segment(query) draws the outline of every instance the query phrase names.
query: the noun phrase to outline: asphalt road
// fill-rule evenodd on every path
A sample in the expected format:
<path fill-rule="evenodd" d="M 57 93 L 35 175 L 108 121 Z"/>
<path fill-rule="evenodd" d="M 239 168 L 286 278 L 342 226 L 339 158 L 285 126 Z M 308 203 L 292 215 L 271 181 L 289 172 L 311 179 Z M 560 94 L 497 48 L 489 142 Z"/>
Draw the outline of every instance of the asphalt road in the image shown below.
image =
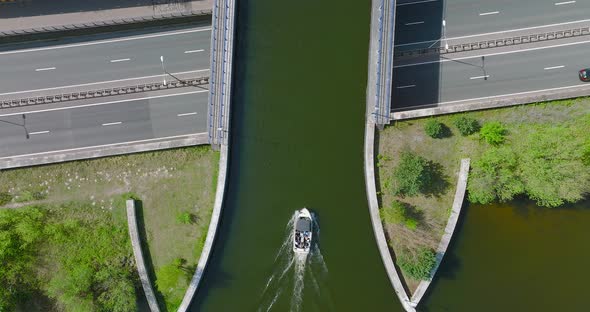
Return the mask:
<path fill-rule="evenodd" d="M 58 107 L 43 105 L 35 106 L 27 113 L 24 121 L 20 113 L 9 113 L 0 110 L 0 157 L 23 155 L 121 143 L 207 132 L 207 109 L 208 91 L 191 88 L 183 88 L 164 92 L 144 93 L 135 99 L 105 98 L 72 102 L 70 106 Z M 30 136 L 26 138 L 27 131 Z"/>
<path fill-rule="evenodd" d="M 451 58 L 419 63 L 394 66 L 394 82 L 392 100 L 392 111 L 410 107 L 416 108 L 433 104 L 442 105 L 454 103 L 461 101 L 532 91 L 584 85 L 578 78 L 578 69 L 590 67 L 590 60 L 586 57 L 590 52 L 590 39 L 589 42 L 581 42 L 571 45 L 555 44 L 554 47 L 537 49 L 529 51 L 524 50 L 509 51 L 504 54 L 495 53 L 491 51 L 482 51 L 482 55 L 487 55 L 482 61 L 481 54 L 463 58 Z"/>
<path fill-rule="evenodd" d="M 399 49 L 410 49 L 423 48 L 435 44 L 437 39 L 446 38 L 453 38 L 507 31 L 512 31 L 526 28 L 567 23 L 574 21 L 582 21 L 589 22 L 590 0 L 521 0 L 517 1 L 507 0 L 475 0 L 402 0 L 397 2 L 395 42 Z M 527 33 L 536 33 L 546 31 L 546 29 L 530 29 Z M 443 18 L 446 22 L 446 28 L 442 26 Z M 484 40 L 482 38 L 477 38 L 470 41 Z M 411 44 L 410 48 L 403 46 Z M 513 36 L 506 33 L 506 37 Z"/>
<path fill-rule="evenodd" d="M 208 75 L 210 56 L 210 26 L 136 35 L 126 35 L 114 34 L 112 38 L 96 40 L 92 37 L 78 38 L 75 43 L 57 42 L 27 49 L 17 49 L 21 46 L 3 46 L 0 55 L 0 67 L 2 71 L 0 78 L 0 99 L 10 99 L 75 91 L 106 88 L 113 83 L 120 85 L 131 85 L 162 80 L 163 71 L 160 56 L 164 57 L 165 69 L 171 73 L 185 73 L 192 77 Z"/>

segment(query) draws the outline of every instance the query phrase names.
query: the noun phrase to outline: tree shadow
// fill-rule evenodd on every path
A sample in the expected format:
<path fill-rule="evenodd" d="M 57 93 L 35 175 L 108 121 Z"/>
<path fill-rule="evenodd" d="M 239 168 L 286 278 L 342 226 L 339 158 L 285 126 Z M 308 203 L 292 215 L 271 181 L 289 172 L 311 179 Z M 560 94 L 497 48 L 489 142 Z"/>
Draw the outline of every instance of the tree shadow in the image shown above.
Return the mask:
<path fill-rule="evenodd" d="M 428 174 L 430 178 L 430 183 L 426 183 L 421 190 L 423 194 L 429 197 L 439 197 L 443 195 L 447 191 L 451 184 L 448 181 L 448 176 L 444 172 L 443 167 L 441 164 L 431 161 L 429 161 L 427 166 Z"/>
<path fill-rule="evenodd" d="M 147 233 L 145 225 L 144 216 L 143 205 L 141 200 L 134 199 L 135 204 L 136 216 L 138 230 L 141 248 L 144 258 L 144 260 L 149 279 L 152 286 L 159 306 L 162 311 L 166 312 L 168 311 L 166 307 L 164 298 L 161 292 L 157 288 L 155 283 L 156 281 L 156 276 L 151 254 L 147 241 Z"/>

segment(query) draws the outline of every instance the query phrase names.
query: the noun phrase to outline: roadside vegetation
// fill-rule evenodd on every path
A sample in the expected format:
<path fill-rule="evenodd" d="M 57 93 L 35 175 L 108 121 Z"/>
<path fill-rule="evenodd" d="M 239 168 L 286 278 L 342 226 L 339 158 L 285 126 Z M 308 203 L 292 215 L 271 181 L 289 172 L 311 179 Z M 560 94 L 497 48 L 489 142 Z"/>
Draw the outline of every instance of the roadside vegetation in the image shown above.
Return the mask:
<path fill-rule="evenodd" d="M 377 162 L 381 216 L 390 245 L 395 252 L 397 265 L 400 267 L 409 289 L 413 291 L 421 279 L 427 279 L 428 266 L 435 263 L 430 261 L 440 240 L 451 209 L 461 158 L 471 157 L 471 167 L 468 183 L 468 200 L 473 203 L 484 203 L 509 201 L 519 196 L 525 196 L 535 201 L 538 206 L 551 208 L 580 201 L 590 195 L 590 98 L 577 99 L 551 102 L 397 122 L 379 133 L 379 148 Z"/>
<path fill-rule="evenodd" d="M 203 246 L 212 210 L 217 177 L 218 153 L 205 146 L 146 153 L 12 170 L 0 171 L 0 240 L 14 242 L 13 247 L 0 244 L 0 260 L 7 272 L 17 274 L 13 276 L 0 273 L 0 284 L 15 283 L 20 286 L 12 288 L 0 287 L 0 311 L 10 310 L 15 304 L 27 311 L 130 311 L 129 307 L 141 305 L 142 291 L 138 282 L 126 224 L 125 201 L 129 197 L 138 199 L 137 215 L 148 268 L 154 276 L 160 304 L 166 306 L 165 310 L 172 311 L 179 305 L 191 279 Z M 16 227 L 14 222 L 26 222 Z M 24 251 L 16 253 L 12 248 Z"/>

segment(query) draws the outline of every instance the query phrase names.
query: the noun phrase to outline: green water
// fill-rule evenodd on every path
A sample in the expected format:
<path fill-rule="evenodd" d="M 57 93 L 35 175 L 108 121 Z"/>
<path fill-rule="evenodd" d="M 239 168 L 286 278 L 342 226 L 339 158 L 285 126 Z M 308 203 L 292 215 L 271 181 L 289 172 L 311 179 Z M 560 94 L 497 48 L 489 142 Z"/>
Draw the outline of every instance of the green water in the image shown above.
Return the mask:
<path fill-rule="evenodd" d="M 451 311 L 455 312 L 472 311 L 489 312 L 506 311 L 530 311 L 541 312 L 560 311 L 577 312 L 590 311 L 590 302 L 588 294 L 590 290 L 590 246 L 588 241 L 590 237 L 590 201 L 572 207 L 555 209 L 539 208 L 530 202 L 514 201 L 509 204 L 473 205 L 465 207 L 461 224 L 439 270 L 439 274 L 421 305 L 420 311 Z"/>
<path fill-rule="evenodd" d="M 323 260 L 317 259 L 306 265 L 300 302 L 292 310 L 309 311 L 359 311 L 370 307 L 372 311 L 402 311 L 388 279 L 376 246 L 370 222 L 364 183 L 363 162 L 364 117 L 370 17 L 370 1 L 307 0 L 301 1 L 260 0 L 256 1 L 239 1 L 232 120 L 232 134 L 229 183 L 219 234 L 203 283 L 192 306 L 194 311 L 267 311 L 289 311 L 293 303 L 295 267 L 288 270 L 281 283 L 270 282 L 271 287 L 262 294 L 270 277 L 279 275 L 289 260 L 284 253 L 276 263 L 275 258 L 284 241 L 286 225 L 295 210 L 305 206 L 317 214 L 321 231 L 320 249 Z"/>

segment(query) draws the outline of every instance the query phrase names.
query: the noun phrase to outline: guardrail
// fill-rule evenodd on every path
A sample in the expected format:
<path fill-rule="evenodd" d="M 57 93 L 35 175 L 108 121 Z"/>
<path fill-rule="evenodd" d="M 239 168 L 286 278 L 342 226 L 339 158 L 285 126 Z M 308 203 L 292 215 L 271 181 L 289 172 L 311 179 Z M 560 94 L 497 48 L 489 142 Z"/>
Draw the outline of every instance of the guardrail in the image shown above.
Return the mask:
<path fill-rule="evenodd" d="M 438 47 L 404 51 L 400 51 L 395 53 L 396 58 L 402 57 L 427 55 L 436 54 L 445 54 L 469 51 L 522 44 L 538 42 L 575 37 L 590 35 L 590 27 L 580 27 L 582 28 L 577 28 L 559 31 L 540 33 L 523 36 L 508 37 L 498 39 L 459 44 L 453 45 L 449 45 L 448 50 L 443 47 Z"/>
<path fill-rule="evenodd" d="M 137 17 L 117 19 L 84 23 L 44 27 L 24 29 L 4 31 L 0 31 L 0 38 L 5 38 L 17 36 L 45 33 L 78 30 L 121 25 L 142 23 L 170 19 L 202 16 L 211 15 L 213 10 L 195 10 L 190 12 L 176 13 L 172 13 L 157 15 Z"/>
<path fill-rule="evenodd" d="M 165 85 L 159 82 L 157 83 L 142 84 L 130 86 L 100 89 L 95 90 L 66 93 L 55 95 L 36 97 L 31 97 L 8 100 L 0 100 L 0 109 L 12 108 L 35 105 L 61 102 L 102 97 L 127 94 L 170 89 L 193 86 L 209 85 L 209 77 L 199 77 L 197 78 L 185 79 L 181 81 L 173 81 L 169 82 Z"/>

